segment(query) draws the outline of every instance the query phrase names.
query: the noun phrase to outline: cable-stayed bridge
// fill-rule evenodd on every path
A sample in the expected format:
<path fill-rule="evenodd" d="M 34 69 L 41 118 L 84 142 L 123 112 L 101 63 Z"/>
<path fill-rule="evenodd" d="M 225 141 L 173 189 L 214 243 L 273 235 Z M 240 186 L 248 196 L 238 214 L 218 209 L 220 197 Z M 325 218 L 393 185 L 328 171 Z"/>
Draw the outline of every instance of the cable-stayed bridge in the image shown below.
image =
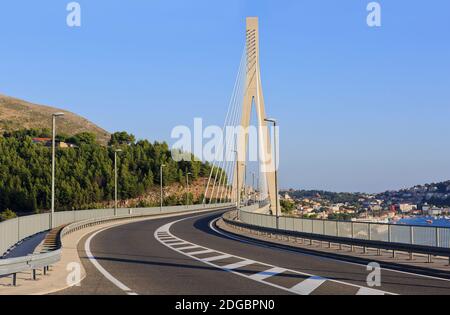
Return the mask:
<path fill-rule="evenodd" d="M 208 198 L 210 203 L 228 200 L 241 205 L 242 201 L 258 200 L 258 202 L 268 201 L 271 213 L 278 213 L 279 207 L 276 174 L 277 163 L 276 158 L 276 149 L 272 145 L 277 141 L 271 141 L 268 126 L 269 119 L 266 115 L 260 68 L 259 33 L 258 17 L 249 17 L 246 22 L 246 37 L 244 49 L 237 74 L 237 76 L 223 128 L 224 132 L 223 146 L 217 150 L 216 158 L 213 162 L 213 165 L 206 189 L 204 203 Z M 258 198 L 251 198 L 247 193 L 246 180 L 248 175 L 247 166 L 248 160 L 257 164 L 258 182 L 252 181 L 252 194 L 258 194 Z M 251 134 L 250 125 L 252 108 L 256 108 L 257 123 L 256 132 Z"/>
<path fill-rule="evenodd" d="M 396 225 L 365 222 L 345 222 L 326 220 L 315 220 L 280 216 L 277 186 L 277 148 L 276 133 L 269 134 L 268 124 L 276 125 L 275 120 L 266 117 L 259 62 L 259 34 L 257 18 L 248 18 L 245 35 L 245 45 L 223 128 L 232 127 L 232 136 L 224 138 L 212 164 L 202 204 L 187 206 L 128 209 L 112 209 L 57 212 L 53 215 L 41 214 L 0 222 L 0 254 L 6 253 L 0 261 L 0 294 L 111 294 L 134 295 L 142 294 L 223 295 L 315 295 L 332 294 L 365 295 L 428 294 L 450 294 L 450 228 Z M 256 130 L 257 146 L 249 131 L 252 108 L 256 109 L 257 123 Z M 248 180 L 249 159 L 257 165 L 258 180 Z M 31 255 L 22 254 L 34 244 Z"/>

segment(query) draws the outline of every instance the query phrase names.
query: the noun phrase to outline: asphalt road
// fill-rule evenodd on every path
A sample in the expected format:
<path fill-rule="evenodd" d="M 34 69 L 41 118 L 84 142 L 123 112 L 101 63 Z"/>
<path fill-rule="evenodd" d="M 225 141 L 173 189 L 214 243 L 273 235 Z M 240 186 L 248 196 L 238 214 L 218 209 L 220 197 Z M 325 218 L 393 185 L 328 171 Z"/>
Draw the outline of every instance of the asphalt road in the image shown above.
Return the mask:
<path fill-rule="evenodd" d="M 381 287 L 369 288 L 366 280 L 369 273 L 364 266 L 293 251 L 282 250 L 229 238 L 211 228 L 211 222 L 220 216 L 220 212 L 199 215 L 191 215 L 138 222 L 115 227 L 88 235 L 79 244 L 79 252 L 88 276 L 81 282 L 81 286 L 63 290 L 57 294 L 131 294 L 218 295 L 340 294 L 352 295 L 359 294 L 450 294 L 450 282 L 446 280 L 388 270 L 381 270 Z M 86 254 L 86 243 L 91 254 Z"/>

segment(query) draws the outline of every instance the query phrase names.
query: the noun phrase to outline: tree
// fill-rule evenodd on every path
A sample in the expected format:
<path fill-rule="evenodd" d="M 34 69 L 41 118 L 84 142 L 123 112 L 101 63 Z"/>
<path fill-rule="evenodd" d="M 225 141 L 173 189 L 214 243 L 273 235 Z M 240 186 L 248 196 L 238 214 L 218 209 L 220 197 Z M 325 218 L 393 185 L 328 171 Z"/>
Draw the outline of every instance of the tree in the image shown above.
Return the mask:
<path fill-rule="evenodd" d="M 47 132 L 42 130 L 20 130 L 0 135 L 0 211 L 7 209 L 20 213 L 33 213 L 50 208 L 51 196 L 51 148 L 33 143 L 32 138 L 41 136 Z M 89 133 L 81 133 L 67 139 L 79 146 L 75 148 L 61 148 L 56 151 L 56 210 L 62 210 L 83 209 L 101 207 L 103 203 L 110 202 L 114 197 L 114 148 L 102 146 L 95 142 L 95 137 Z M 186 168 L 192 173 L 192 177 L 209 175 L 210 165 L 196 161 L 178 162 L 172 159 L 171 152 L 167 143 L 151 142 L 144 140 L 134 143 L 134 136 L 120 134 L 119 142 L 126 138 L 129 145 L 122 146 L 123 152 L 118 155 L 119 187 L 119 198 L 123 199 L 140 197 L 151 189 L 155 184 L 159 185 L 160 164 L 164 164 L 164 185 L 168 185 L 178 182 L 185 186 L 185 174 Z M 167 199 L 170 204 L 184 204 L 185 200 Z"/>
<path fill-rule="evenodd" d="M 282 211 L 282 212 L 286 213 L 290 213 L 291 212 L 295 209 L 295 205 L 294 203 L 287 200 L 281 200 L 280 203 Z"/>
<path fill-rule="evenodd" d="M 110 146 L 125 145 L 129 145 L 134 144 L 136 140 L 134 135 L 128 133 L 124 131 L 122 132 L 116 132 L 111 135 L 111 138 L 108 144 Z"/>
<path fill-rule="evenodd" d="M 6 209 L 6 210 L 0 213 L 0 222 L 15 218 L 17 217 L 16 213 L 15 213 L 9 209 Z"/>
<path fill-rule="evenodd" d="M 88 132 L 83 132 L 71 137 L 67 138 L 67 142 L 72 143 L 78 146 L 82 145 L 83 144 L 92 145 L 96 143 L 96 136 L 94 133 Z"/>

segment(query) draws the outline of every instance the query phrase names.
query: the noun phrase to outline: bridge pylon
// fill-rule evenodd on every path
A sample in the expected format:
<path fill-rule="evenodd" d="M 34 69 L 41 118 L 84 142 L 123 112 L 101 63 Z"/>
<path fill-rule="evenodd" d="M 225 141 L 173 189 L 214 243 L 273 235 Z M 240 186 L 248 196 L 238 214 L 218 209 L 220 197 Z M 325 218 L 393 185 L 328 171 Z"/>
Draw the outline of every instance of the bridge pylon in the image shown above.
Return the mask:
<path fill-rule="evenodd" d="M 246 74 L 245 87 L 242 105 L 241 126 L 244 131 L 249 129 L 252 107 L 255 103 L 258 125 L 260 170 L 264 183 L 266 186 L 272 212 L 275 213 L 278 193 L 276 189 L 275 172 L 276 167 L 271 146 L 271 142 L 267 126 L 263 91 L 261 81 L 259 52 L 259 25 L 257 17 L 248 17 L 246 20 Z M 239 133 L 237 144 L 238 158 L 238 165 L 233 178 L 233 188 L 238 187 L 242 189 L 244 182 L 244 178 L 243 174 L 246 174 L 246 164 L 249 136 L 248 132 Z"/>

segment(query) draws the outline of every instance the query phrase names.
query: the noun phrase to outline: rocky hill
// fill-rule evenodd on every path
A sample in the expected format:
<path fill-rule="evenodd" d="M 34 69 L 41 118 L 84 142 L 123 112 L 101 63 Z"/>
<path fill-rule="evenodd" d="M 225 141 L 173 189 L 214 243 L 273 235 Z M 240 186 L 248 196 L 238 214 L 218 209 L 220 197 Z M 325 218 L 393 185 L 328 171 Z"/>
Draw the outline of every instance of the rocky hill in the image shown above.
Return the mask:
<path fill-rule="evenodd" d="M 0 132 L 9 130 L 26 129 L 34 129 L 51 128 L 51 121 L 52 113 L 59 112 L 65 112 L 64 118 L 60 119 L 58 123 L 58 132 L 69 135 L 73 135 L 82 132 L 90 132 L 95 134 L 99 143 L 106 144 L 110 138 L 110 134 L 108 132 L 86 119 L 68 111 L 52 107 L 30 103 L 22 100 L 6 96 L 0 94 Z"/>

